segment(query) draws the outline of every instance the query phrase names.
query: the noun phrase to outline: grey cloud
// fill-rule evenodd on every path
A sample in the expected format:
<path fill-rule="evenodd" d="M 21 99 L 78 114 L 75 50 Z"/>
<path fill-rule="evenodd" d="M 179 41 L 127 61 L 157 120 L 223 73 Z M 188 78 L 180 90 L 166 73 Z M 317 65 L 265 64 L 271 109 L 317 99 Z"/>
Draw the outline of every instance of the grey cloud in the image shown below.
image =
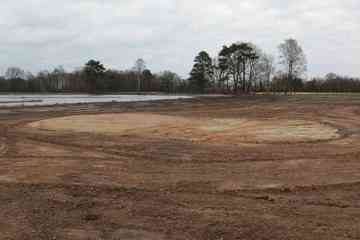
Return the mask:
<path fill-rule="evenodd" d="M 360 62 L 356 59 L 360 53 L 360 3 L 356 0 L 283 1 L 279 0 L 206 0 L 191 1 L 187 0 L 76 0 L 51 1 L 45 0 L 21 0 L 15 1 L 3 0 L 0 12 L 0 28 L 2 33 L 0 40 L 0 72 L 9 66 L 20 66 L 33 72 L 62 65 L 70 70 L 81 65 L 90 58 L 96 58 L 104 62 L 106 66 L 119 69 L 130 68 L 137 57 L 144 57 L 152 71 L 170 69 L 186 76 L 190 70 L 194 56 L 199 51 L 204 49 L 213 54 L 217 53 L 223 44 L 228 44 L 234 41 L 252 41 L 271 53 L 276 54 L 278 45 L 284 38 L 295 37 L 301 42 L 308 57 L 310 75 L 322 75 L 330 71 L 359 76 Z"/>

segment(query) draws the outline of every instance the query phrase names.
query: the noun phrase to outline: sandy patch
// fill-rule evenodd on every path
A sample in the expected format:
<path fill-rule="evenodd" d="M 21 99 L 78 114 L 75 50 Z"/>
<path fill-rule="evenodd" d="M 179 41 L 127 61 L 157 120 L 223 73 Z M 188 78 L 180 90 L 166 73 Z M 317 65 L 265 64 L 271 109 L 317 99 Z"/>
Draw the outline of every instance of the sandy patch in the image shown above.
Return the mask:
<path fill-rule="evenodd" d="M 12 182 L 16 182 L 17 180 L 15 177 L 6 175 L 0 175 L 0 182 L 5 182 L 9 183 Z"/>
<path fill-rule="evenodd" d="M 221 191 L 229 191 L 248 190 L 252 190 L 256 189 L 257 190 L 276 189 L 281 188 L 285 186 L 286 185 L 278 181 L 274 182 L 268 182 L 266 183 L 260 180 L 258 180 L 248 181 L 248 179 L 241 181 L 239 178 L 238 180 L 234 179 L 230 179 L 222 182 L 218 185 L 217 189 Z"/>
<path fill-rule="evenodd" d="M 134 135 L 148 137 L 161 137 L 177 139 L 184 139 L 197 142 L 222 143 L 229 143 L 233 144 L 244 143 L 275 143 L 284 142 L 291 143 L 321 141 L 335 139 L 339 138 L 338 130 L 330 126 L 313 121 L 297 120 L 268 120 L 232 119 L 190 118 L 152 114 L 132 113 L 130 114 L 109 114 L 72 116 L 60 118 L 49 119 L 31 123 L 30 122 L 29 127 L 48 130 L 97 133 L 127 135 Z"/>

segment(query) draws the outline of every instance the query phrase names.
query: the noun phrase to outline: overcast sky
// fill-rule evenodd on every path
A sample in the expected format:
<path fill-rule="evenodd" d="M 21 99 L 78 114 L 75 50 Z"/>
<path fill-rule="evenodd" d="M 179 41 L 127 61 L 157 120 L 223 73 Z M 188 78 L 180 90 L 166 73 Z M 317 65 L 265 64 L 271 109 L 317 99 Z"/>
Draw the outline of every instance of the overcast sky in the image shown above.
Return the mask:
<path fill-rule="evenodd" d="M 296 38 L 303 47 L 308 59 L 310 76 L 324 75 L 328 72 L 360 76 L 360 0 L 354 0 L 224 0 L 64 0 L 60 1 L 48 0 L 1 0 L 0 17 L 0 74 L 9 66 L 18 66 L 35 72 L 61 65 L 70 70 L 83 65 L 87 60 L 94 58 L 103 62 L 107 68 L 126 69 L 131 67 L 136 59 L 140 57 L 144 58 L 149 68 L 154 72 L 169 69 L 186 77 L 190 70 L 194 56 L 202 49 L 216 55 L 223 45 L 238 41 L 251 41 L 270 53 L 277 54 L 277 46 L 286 38 Z"/>

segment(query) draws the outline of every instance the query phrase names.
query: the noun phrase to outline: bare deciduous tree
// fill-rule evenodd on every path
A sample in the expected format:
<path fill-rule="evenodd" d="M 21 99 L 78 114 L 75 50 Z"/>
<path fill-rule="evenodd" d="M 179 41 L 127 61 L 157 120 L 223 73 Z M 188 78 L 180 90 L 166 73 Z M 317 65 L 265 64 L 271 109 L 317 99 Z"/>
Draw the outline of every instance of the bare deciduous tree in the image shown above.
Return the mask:
<path fill-rule="evenodd" d="M 302 48 L 297 41 L 298 40 L 292 39 L 286 39 L 283 43 L 279 45 L 280 59 L 280 64 L 283 65 L 288 76 L 289 87 L 291 87 L 292 83 L 292 81 L 296 78 L 301 77 L 301 75 L 305 73 L 307 69 L 307 62 L 305 54 Z"/>
<path fill-rule="evenodd" d="M 10 67 L 6 70 L 5 77 L 7 79 L 25 79 L 25 71 L 17 67 Z"/>
<path fill-rule="evenodd" d="M 133 70 L 135 73 L 136 71 L 138 83 L 138 91 L 141 91 L 141 76 L 143 72 L 146 68 L 146 64 L 144 60 L 142 58 L 138 58 L 140 59 L 137 59 L 134 65 Z"/>
<path fill-rule="evenodd" d="M 268 91 L 270 90 L 271 80 L 273 73 L 274 75 L 275 69 L 275 61 L 273 56 L 262 51 L 260 51 L 259 54 L 259 59 L 255 67 L 256 75 L 256 79 L 259 84 L 260 90 L 261 91 L 265 90 Z"/>

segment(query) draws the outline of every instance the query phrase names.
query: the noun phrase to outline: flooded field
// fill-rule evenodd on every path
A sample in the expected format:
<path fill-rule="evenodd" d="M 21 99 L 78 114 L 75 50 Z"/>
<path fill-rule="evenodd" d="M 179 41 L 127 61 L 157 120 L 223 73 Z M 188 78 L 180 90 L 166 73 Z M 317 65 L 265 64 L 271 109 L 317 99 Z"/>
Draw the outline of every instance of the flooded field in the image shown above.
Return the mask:
<path fill-rule="evenodd" d="M 0 95 L 0 107 L 27 106 L 41 106 L 61 104 L 93 103 L 120 102 L 133 102 L 144 101 L 167 100 L 172 100 L 179 99 L 192 98 L 191 96 L 173 95 L 95 95 L 79 94 L 75 95 L 71 94 L 48 94 L 44 95 L 40 94 L 35 95 L 29 94 L 7 94 L 5 95 Z"/>

